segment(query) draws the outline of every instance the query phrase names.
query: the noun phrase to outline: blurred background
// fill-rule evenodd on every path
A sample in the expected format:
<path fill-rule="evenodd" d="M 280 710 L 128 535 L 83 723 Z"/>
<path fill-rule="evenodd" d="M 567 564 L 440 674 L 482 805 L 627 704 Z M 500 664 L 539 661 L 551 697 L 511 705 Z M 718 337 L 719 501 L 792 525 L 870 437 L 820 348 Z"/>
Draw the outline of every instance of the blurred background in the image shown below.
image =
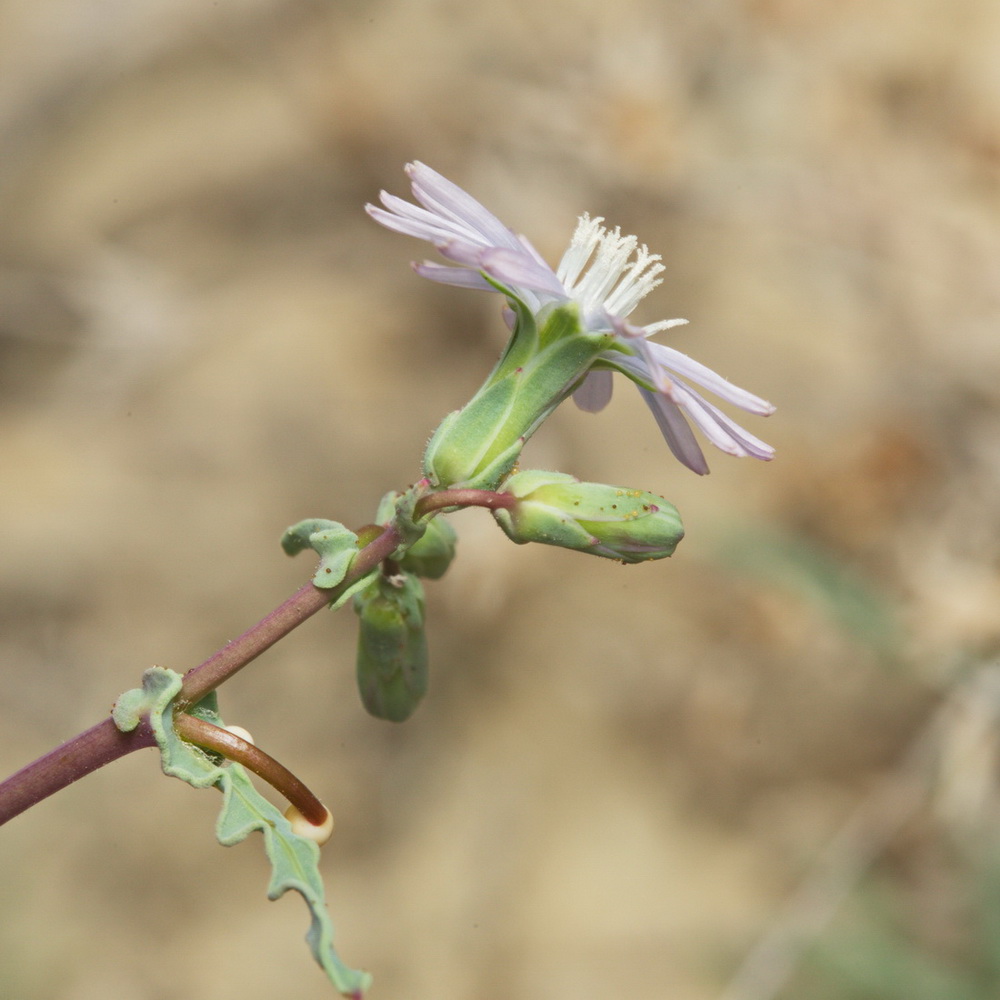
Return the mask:
<path fill-rule="evenodd" d="M 404 162 L 420 158 L 460 183 L 557 262 L 581 211 L 603 216 L 665 257 L 664 283 L 634 314 L 639 322 L 687 316 L 669 342 L 779 406 L 774 417 L 745 424 L 779 450 L 771 465 L 709 453 L 712 475 L 700 479 L 674 462 L 631 385 L 598 417 L 563 407 L 532 441 L 523 464 L 662 493 L 681 509 L 688 535 L 671 561 L 634 567 L 507 541 L 482 510 L 457 515 L 460 557 L 444 581 L 428 584 L 432 690 L 413 719 L 400 727 L 365 716 L 353 687 L 354 617 L 320 614 L 222 689 L 222 712 L 319 791 L 338 821 L 322 860 L 342 957 L 375 973 L 373 997 L 447 1000 L 986 999 L 1000 994 L 1000 801 L 997 795 L 1000 508 L 1000 8 L 990 0 L 763 0 L 457 3 L 450 0 L 2 0 L 0 33 L 0 771 L 8 773 L 98 720 L 151 663 L 187 670 L 299 588 L 313 564 L 280 552 L 281 531 L 306 516 L 367 523 L 384 491 L 413 482 L 426 437 L 479 384 L 505 340 L 496 297 L 432 286 L 407 268 L 426 248 L 373 225 L 362 209 L 383 188 L 405 195 Z M 253 1000 L 333 996 L 302 942 L 308 915 L 296 896 L 269 905 L 260 838 L 229 850 L 213 842 L 218 795 L 159 778 L 156 755 L 143 751 L 88 777 L 0 830 L 0 997 L 12 1000 Z"/>

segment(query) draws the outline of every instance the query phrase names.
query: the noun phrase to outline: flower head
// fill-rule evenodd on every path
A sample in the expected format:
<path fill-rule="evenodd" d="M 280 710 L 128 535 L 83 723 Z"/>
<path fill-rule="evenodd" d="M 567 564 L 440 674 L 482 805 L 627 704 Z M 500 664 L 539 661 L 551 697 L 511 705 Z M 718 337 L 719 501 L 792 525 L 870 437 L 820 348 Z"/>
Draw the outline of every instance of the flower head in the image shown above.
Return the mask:
<path fill-rule="evenodd" d="M 614 370 L 635 382 L 676 458 L 699 475 L 710 471 L 689 424 L 698 428 L 712 444 L 727 454 L 770 460 L 774 449 L 745 430 L 692 387 L 697 385 L 745 411 L 766 417 L 775 407 L 671 347 L 650 341 L 653 335 L 687 322 L 676 318 L 638 327 L 626 321 L 641 300 L 660 283 L 661 260 L 633 237 L 603 227 L 603 219 L 582 216 L 559 265 L 554 271 L 525 237 L 515 233 L 466 192 L 424 164 L 416 162 L 406 166 L 416 205 L 382 191 L 382 207 L 366 205 L 367 212 L 386 228 L 430 242 L 451 265 L 427 261 L 414 265 L 418 274 L 435 281 L 462 287 L 503 292 L 509 301 L 508 322 L 514 327 L 519 311 L 527 311 L 540 327 L 552 310 L 569 305 L 575 306 L 583 332 L 608 335 L 608 346 L 600 351 L 572 389 L 577 405 L 592 412 L 602 409 L 610 399 Z"/>

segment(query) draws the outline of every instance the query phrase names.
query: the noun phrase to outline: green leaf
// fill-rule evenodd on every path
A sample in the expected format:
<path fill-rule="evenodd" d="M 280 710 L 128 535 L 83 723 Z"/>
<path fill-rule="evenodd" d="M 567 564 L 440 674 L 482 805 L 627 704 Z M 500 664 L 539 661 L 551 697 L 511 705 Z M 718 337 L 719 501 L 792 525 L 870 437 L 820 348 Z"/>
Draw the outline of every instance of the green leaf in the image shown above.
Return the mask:
<path fill-rule="evenodd" d="M 217 786 L 224 794 L 223 806 L 216 827 L 216 837 L 223 846 L 235 845 L 257 829 L 263 833 L 266 853 L 273 869 L 267 896 L 274 901 L 290 889 L 301 893 L 311 913 L 312 922 L 306 938 L 314 957 L 332 983 L 344 996 L 359 1000 L 371 984 L 370 974 L 347 967 L 335 952 L 333 926 L 325 902 L 325 892 L 318 865 L 320 852 L 316 843 L 296 835 L 279 809 L 258 793 L 242 765 L 231 763 L 223 766 L 202 750 L 181 740 L 172 726 L 173 701 L 182 688 L 181 674 L 155 666 L 144 673 L 142 687 L 125 692 L 116 702 L 111 716 L 119 730 L 132 731 L 147 712 L 160 750 L 163 772 L 199 788 Z M 206 697 L 191 712 L 221 726 L 213 696 Z"/>
<path fill-rule="evenodd" d="M 219 841 L 225 847 L 240 842 L 255 830 L 261 830 L 264 836 L 266 854 L 272 867 L 272 875 L 268 888 L 268 899 L 275 900 L 291 889 L 301 894 L 311 912 L 312 922 L 306 938 L 314 957 L 335 987 L 347 997 L 361 998 L 371 984 L 371 976 L 365 972 L 351 969 L 342 962 L 334 948 L 334 928 L 326 906 L 324 887 L 319 868 L 320 849 L 314 842 L 294 834 L 288 821 L 280 811 L 258 793 L 242 765 L 230 764 L 223 773 L 229 780 L 224 783 L 224 804 L 215 830 Z"/>
<path fill-rule="evenodd" d="M 340 523 L 325 519 L 307 519 L 287 529 L 280 543 L 287 554 L 294 555 L 307 548 L 312 548 L 320 557 L 320 562 L 312 581 L 315 586 L 322 589 L 333 589 L 341 584 L 358 552 L 358 536 Z M 356 592 L 368 584 L 375 570 L 344 589 L 330 604 L 331 609 L 339 609 Z"/>

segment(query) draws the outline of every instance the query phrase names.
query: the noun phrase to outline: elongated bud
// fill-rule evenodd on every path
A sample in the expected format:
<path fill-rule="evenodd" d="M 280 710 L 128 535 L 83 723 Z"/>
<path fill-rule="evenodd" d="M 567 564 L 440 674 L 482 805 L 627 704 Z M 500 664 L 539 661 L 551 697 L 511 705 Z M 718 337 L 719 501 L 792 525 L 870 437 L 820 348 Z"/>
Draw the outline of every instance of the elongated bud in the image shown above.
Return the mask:
<path fill-rule="evenodd" d="M 568 548 L 630 563 L 670 557 L 684 533 L 679 514 L 674 506 L 662 498 L 643 491 L 580 481 L 568 474 L 526 470 L 511 476 L 504 489 L 519 500 L 512 508 L 494 510 L 494 516 L 506 534 L 517 543 L 537 542 Z"/>
<path fill-rule="evenodd" d="M 357 681 L 363 704 L 370 715 L 400 723 L 410 716 L 427 690 L 428 658 L 424 621 L 424 599 L 422 586 L 417 578 L 407 573 L 389 578 L 381 576 L 366 589 L 354 597 L 353 606 L 359 618 L 359 634 L 357 656 Z"/>

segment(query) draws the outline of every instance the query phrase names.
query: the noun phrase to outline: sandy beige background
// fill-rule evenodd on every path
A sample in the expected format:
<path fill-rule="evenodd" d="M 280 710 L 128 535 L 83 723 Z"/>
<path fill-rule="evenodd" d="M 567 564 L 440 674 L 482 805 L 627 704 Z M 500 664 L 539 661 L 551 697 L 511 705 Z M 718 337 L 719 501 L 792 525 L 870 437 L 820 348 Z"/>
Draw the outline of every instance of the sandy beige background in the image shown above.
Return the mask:
<path fill-rule="evenodd" d="M 848 895 L 821 940 L 835 957 L 870 924 L 861 901 L 874 884 L 894 901 L 903 955 L 966 970 L 990 965 L 975 929 L 1000 903 L 975 899 L 996 851 L 995 696 L 961 679 L 989 662 L 1000 635 L 1000 338 L 1000 8 L 991 0 L 794 0 L 470 2 L 325 0 L 4 0 L 0 17 L 0 769 L 6 774 L 99 718 L 150 663 L 188 669 L 295 590 L 312 569 L 279 549 L 281 530 L 307 515 L 366 523 L 383 491 L 412 482 L 432 427 L 474 391 L 503 342 L 497 300 L 422 283 L 406 266 L 424 248 L 374 226 L 361 209 L 383 187 L 404 194 L 403 163 L 418 157 L 459 181 L 556 261 L 581 211 L 602 215 L 665 256 L 666 275 L 637 318 L 689 317 L 670 342 L 778 405 L 776 416 L 747 424 L 779 449 L 772 465 L 709 455 L 713 475 L 699 479 L 673 461 L 636 393 L 624 383 L 603 415 L 561 410 L 533 440 L 525 463 L 663 493 L 680 507 L 689 534 L 672 561 L 636 567 L 510 544 L 481 511 L 459 516 L 460 558 L 446 579 L 429 587 L 433 687 L 416 717 L 400 728 L 366 717 L 354 692 L 351 616 L 320 615 L 223 689 L 223 711 L 318 789 L 338 818 L 323 860 L 343 957 L 375 973 L 374 999 L 710 1000 L 722 992 L 797 887 L 819 885 L 819 912 Z M 211 837 L 218 796 L 159 778 L 155 756 L 143 752 L 90 777 L 0 830 L 0 996 L 7 1000 L 254 1000 L 332 996 L 303 947 L 307 913 L 295 897 L 268 905 L 260 842 L 222 850 Z M 764 967 L 794 976 L 735 982 L 726 999 L 895 996 L 813 968 L 796 945 L 768 951 Z M 928 769 L 911 787 L 903 760 L 933 718 Z M 857 837 L 830 854 L 831 838 L 860 815 Z"/>

